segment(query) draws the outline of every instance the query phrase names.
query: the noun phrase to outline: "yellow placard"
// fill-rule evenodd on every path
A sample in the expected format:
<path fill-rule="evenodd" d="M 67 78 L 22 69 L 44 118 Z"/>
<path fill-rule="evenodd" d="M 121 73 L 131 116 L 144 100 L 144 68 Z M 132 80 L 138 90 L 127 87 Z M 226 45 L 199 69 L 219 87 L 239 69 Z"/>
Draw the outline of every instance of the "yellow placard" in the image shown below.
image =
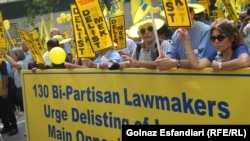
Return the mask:
<path fill-rule="evenodd" d="M 36 50 L 38 50 L 41 57 L 46 51 L 46 50 L 43 43 L 42 42 L 42 41 L 39 35 L 37 30 L 35 29 L 33 30 L 28 33 L 30 36 L 31 40 L 33 40 L 33 42 L 35 45 Z"/>
<path fill-rule="evenodd" d="M 76 6 L 77 5 L 71 4 L 71 9 L 72 21 L 73 25 L 74 33 L 76 48 L 76 53 L 78 58 L 94 58 L 95 56 L 95 54 L 92 49 L 90 43 L 90 41 L 86 33 L 86 31 L 83 25 L 83 23 L 79 12 Z"/>
<path fill-rule="evenodd" d="M 39 64 L 44 64 L 44 59 L 43 61 L 42 55 L 45 53 L 45 49 L 39 36 L 37 32 L 37 30 L 34 30 L 30 32 L 24 31 L 26 30 L 19 29 L 17 30 L 23 40 L 24 40 L 32 54 L 35 61 Z"/>
<path fill-rule="evenodd" d="M 0 10 L 0 48 L 2 48 L 6 49 L 7 47 L 7 43 L 5 35 L 5 31 L 3 22 L 2 13 Z"/>
<path fill-rule="evenodd" d="M 109 20 L 110 25 L 111 37 L 113 41 L 113 42 L 117 44 L 118 45 L 113 48 L 116 50 L 120 50 L 118 49 L 126 48 L 126 38 L 125 23 L 124 19 L 125 19 L 124 15 L 119 15 L 121 16 L 111 17 Z"/>
<path fill-rule="evenodd" d="M 90 42 L 91 48 L 92 48 L 94 52 L 98 52 L 98 51 L 113 47 L 113 43 L 111 39 L 109 30 L 106 22 L 99 4 L 99 0 L 75 0 L 75 2 L 76 4 L 82 20 L 83 21 L 83 25 L 85 28 Z"/>
<path fill-rule="evenodd" d="M 99 0 L 75 0 L 75 2 L 77 6 L 79 12 L 84 26 L 90 42 L 90 44 L 94 52 L 97 52 L 108 48 L 112 48 L 113 46 L 113 44 L 108 27 L 106 22 L 99 4 Z"/>
<path fill-rule="evenodd" d="M 222 9 L 216 9 L 218 10 L 213 10 L 213 15 L 214 19 L 221 18 L 225 17 L 224 13 Z"/>
<path fill-rule="evenodd" d="M 228 15 L 232 21 L 233 20 L 235 22 L 239 21 L 238 20 L 237 16 L 231 3 L 230 4 L 230 0 L 222 0 L 223 3 L 228 13 Z"/>
<path fill-rule="evenodd" d="M 167 0 L 163 0 L 163 4 L 165 13 L 165 18 L 166 16 L 167 23 L 169 27 L 191 27 L 192 25 L 189 9 L 186 0 L 177 0 L 171 1 Z"/>
<path fill-rule="evenodd" d="M 171 69 L 167 71 L 162 71 L 146 69 L 128 69 L 113 71 L 96 69 L 92 69 L 79 69 L 71 70 L 61 69 L 37 70 L 35 74 L 28 70 L 22 70 L 22 84 L 25 110 L 27 139 L 30 141 L 51 141 L 58 140 L 73 141 L 84 140 L 121 141 L 121 133 L 122 125 L 133 124 L 143 125 L 150 124 L 154 125 L 161 124 L 209 124 L 214 125 L 231 124 L 250 124 L 250 114 L 247 114 L 246 107 L 250 107 L 249 98 L 250 68 L 234 71 L 212 73 L 210 68 L 199 70 Z M 35 114 L 37 118 L 30 118 Z"/>

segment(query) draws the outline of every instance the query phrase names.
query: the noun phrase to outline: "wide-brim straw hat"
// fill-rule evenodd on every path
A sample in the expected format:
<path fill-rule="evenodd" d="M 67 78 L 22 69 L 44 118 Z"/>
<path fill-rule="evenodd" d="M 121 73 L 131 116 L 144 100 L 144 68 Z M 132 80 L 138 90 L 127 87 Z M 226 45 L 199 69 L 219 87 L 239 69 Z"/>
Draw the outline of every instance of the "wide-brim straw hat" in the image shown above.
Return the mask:
<path fill-rule="evenodd" d="M 54 38 L 58 40 L 60 45 L 70 41 L 73 39 L 69 38 L 65 39 L 60 35 L 56 35 L 51 38 Z"/>
<path fill-rule="evenodd" d="M 205 11 L 205 7 L 203 5 L 196 3 L 188 3 L 188 7 L 192 8 L 193 9 L 195 14 L 198 14 Z M 161 11 L 160 14 L 161 16 L 165 17 L 165 11 Z"/>
<path fill-rule="evenodd" d="M 153 23 L 152 19 L 145 19 L 147 20 L 143 20 L 130 27 L 127 32 L 127 36 L 130 38 L 139 38 L 138 31 L 139 27 L 145 24 L 149 23 Z M 164 20 L 160 18 L 155 18 L 153 19 L 156 27 L 156 30 L 160 29 L 165 23 L 165 20 Z"/>

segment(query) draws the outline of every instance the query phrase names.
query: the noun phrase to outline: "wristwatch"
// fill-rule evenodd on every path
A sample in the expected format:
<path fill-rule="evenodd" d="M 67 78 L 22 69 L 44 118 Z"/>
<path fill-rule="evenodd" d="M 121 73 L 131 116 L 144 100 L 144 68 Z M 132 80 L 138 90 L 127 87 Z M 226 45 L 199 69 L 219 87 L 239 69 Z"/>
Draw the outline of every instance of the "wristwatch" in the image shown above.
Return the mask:
<path fill-rule="evenodd" d="M 178 70 L 181 66 L 181 60 L 177 60 L 177 66 L 176 66 Z"/>

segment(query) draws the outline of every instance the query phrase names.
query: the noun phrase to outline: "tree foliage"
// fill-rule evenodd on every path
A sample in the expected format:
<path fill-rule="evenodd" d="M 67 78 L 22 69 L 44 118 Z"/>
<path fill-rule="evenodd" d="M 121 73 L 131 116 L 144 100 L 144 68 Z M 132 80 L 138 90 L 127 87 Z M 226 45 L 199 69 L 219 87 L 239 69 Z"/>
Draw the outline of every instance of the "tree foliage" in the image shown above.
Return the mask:
<path fill-rule="evenodd" d="M 49 15 L 50 14 L 48 13 L 55 12 L 57 8 L 56 8 L 60 2 L 60 0 L 22 0 L 24 3 L 24 7 L 26 10 L 27 14 L 26 16 L 27 18 L 25 22 L 27 25 L 34 26 L 36 25 L 36 21 L 40 19 L 40 17 L 41 17 L 45 15 Z"/>

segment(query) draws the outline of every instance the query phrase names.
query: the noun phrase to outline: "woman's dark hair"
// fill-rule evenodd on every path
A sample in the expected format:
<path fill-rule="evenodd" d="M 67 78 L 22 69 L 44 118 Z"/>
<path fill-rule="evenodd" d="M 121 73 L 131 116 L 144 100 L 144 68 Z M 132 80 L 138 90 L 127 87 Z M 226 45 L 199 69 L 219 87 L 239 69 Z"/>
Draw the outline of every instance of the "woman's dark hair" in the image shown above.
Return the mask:
<path fill-rule="evenodd" d="M 53 38 L 52 38 L 48 40 L 47 43 L 47 47 L 53 47 L 51 48 L 55 47 L 58 47 L 59 45 L 59 44 L 58 40 L 57 40 Z"/>
<path fill-rule="evenodd" d="M 211 35 L 214 30 L 218 30 L 221 34 L 223 34 L 228 37 L 232 39 L 233 39 L 232 44 L 232 49 L 234 50 L 242 43 L 241 41 L 241 37 L 240 39 L 239 33 L 237 29 L 237 25 L 235 24 L 231 21 L 225 18 L 220 18 L 216 19 L 211 25 L 210 34 Z"/>
<path fill-rule="evenodd" d="M 166 23 L 161 27 L 161 28 L 157 30 L 157 33 L 160 34 L 164 34 L 166 38 L 167 37 L 169 39 L 171 39 L 173 32 L 168 26 Z"/>

